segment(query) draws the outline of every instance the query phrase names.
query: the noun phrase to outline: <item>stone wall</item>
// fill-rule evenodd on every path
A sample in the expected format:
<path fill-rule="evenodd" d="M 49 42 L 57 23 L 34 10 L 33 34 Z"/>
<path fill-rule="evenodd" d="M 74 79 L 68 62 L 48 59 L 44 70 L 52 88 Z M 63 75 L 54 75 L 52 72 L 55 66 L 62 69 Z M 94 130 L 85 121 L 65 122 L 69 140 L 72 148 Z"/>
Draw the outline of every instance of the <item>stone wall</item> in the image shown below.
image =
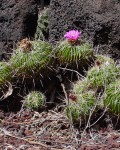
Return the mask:
<path fill-rule="evenodd" d="M 19 40 L 25 37 L 33 37 L 35 33 L 37 24 L 38 13 L 37 10 L 37 4 L 36 0 L 0 0 L 0 53 L 4 52 L 8 50 L 10 50 L 10 46 L 12 48 L 14 43 Z"/>
<path fill-rule="evenodd" d="M 99 50 L 99 52 L 110 53 L 115 57 L 119 57 L 120 55 L 120 1 L 118 0 L 44 0 L 44 4 L 48 6 L 50 2 L 49 25 L 49 42 L 55 43 L 63 38 L 65 32 L 71 29 L 77 29 L 82 31 L 82 35 L 87 39 L 92 42 L 95 48 Z M 0 57 L 3 52 L 10 51 L 10 48 L 13 48 L 14 43 L 19 40 L 25 37 L 29 37 L 33 38 L 35 33 L 37 24 L 38 12 L 37 5 L 40 4 L 40 0 L 0 0 Z"/>

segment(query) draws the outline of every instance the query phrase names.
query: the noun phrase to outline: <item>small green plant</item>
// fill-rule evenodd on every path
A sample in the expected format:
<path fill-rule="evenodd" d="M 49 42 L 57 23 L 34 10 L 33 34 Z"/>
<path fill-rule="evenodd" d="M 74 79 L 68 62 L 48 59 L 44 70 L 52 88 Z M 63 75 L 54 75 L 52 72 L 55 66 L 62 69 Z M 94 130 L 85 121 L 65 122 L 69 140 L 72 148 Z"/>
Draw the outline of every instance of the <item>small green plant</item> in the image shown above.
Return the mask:
<path fill-rule="evenodd" d="M 82 80 L 78 80 L 73 86 L 73 93 L 77 94 L 78 93 L 82 93 L 86 91 L 88 91 L 88 83 L 86 79 L 86 78 Z"/>
<path fill-rule="evenodd" d="M 96 66 L 92 67 L 87 73 L 87 80 L 90 87 L 96 88 L 103 87 L 107 86 L 110 82 L 114 81 L 118 76 L 118 70 L 116 66 L 114 65 L 116 64 L 112 64 L 107 61 L 107 62 L 102 63 L 104 64 L 97 65 L 96 63 Z"/>
<path fill-rule="evenodd" d="M 52 47 L 49 43 L 42 41 L 32 41 L 31 44 L 31 48 L 26 51 L 27 50 L 20 47 L 14 52 L 10 60 L 11 65 L 14 71 L 17 76 L 22 75 L 27 76 L 32 75 L 33 72 L 34 74 L 41 71 L 42 69 L 46 69 L 51 63 L 52 57 Z M 25 45 L 24 47 L 26 48 Z"/>
<path fill-rule="evenodd" d="M 90 61 L 90 58 L 93 58 L 93 49 L 89 43 L 85 42 L 84 42 L 80 39 L 79 39 L 81 36 L 81 32 L 77 30 L 72 30 L 68 32 L 67 31 L 65 35 L 64 34 L 64 38 L 66 38 L 66 40 L 60 43 L 57 50 L 57 57 L 61 65 L 62 64 L 69 65 L 74 64 L 82 66 Z"/>
<path fill-rule="evenodd" d="M 49 34 L 48 33 L 48 22 L 49 24 L 48 15 L 49 9 L 48 8 L 44 9 L 42 12 L 41 10 L 38 16 L 38 23 L 37 21 L 38 25 L 37 23 L 37 29 L 35 35 L 35 39 L 38 39 L 45 40 L 45 35 Z"/>
<path fill-rule="evenodd" d="M 67 41 L 63 42 L 58 46 L 58 48 L 57 54 L 58 60 L 59 60 L 61 64 L 69 64 L 74 63 L 79 64 L 83 64 L 91 58 L 93 57 L 93 50 L 91 46 L 87 43 L 83 43 L 79 45 L 72 45 Z"/>
<path fill-rule="evenodd" d="M 100 65 L 105 64 L 111 64 L 115 65 L 115 63 L 113 59 L 108 56 L 102 55 L 95 55 L 96 59 L 96 64 L 98 60 L 100 64 Z"/>
<path fill-rule="evenodd" d="M 71 120 L 69 121 L 75 122 L 79 122 L 80 120 L 80 109 L 78 104 L 74 101 L 70 101 L 70 102 L 66 109 L 66 113 L 67 117 Z"/>
<path fill-rule="evenodd" d="M 113 82 L 110 84 L 109 85 L 106 89 L 104 93 L 104 106 L 108 108 L 109 110 L 110 111 L 115 114 L 120 115 L 120 79 L 118 79 L 114 82 Z"/>
<path fill-rule="evenodd" d="M 25 106 L 29 108 L 34 109 L 36 110 L 41 108 L 45 105 L 45 101 L 46 99 L 44 95 L 45 94 L 40 93 L 42 92 L 35 91 L 30 92 L 24 99 L 25 99 Z"/>
<path fill-rule="evenodd" d="M 75 84 L 74 85 L 73 89 L 72 94 L 69 95 L 69 104 L 67 108 L 66 109 L 66 113 L 69 119 L 72 119 L 73 122 L 77 122 L 81 119 L 80 118 L 84 119 L 88 119 L 86 118 L 88 117 L 91 110 L 95 104 L 96 100 L 95 93 L 94 91 L 88 90 L 85 89 L 86 85 L 85 81 L 80 81 Z"/>
<path fill-rule="evenodd" d="M 7 62 L 0 62 L 0 86 L 4 86 L 8 81 L 9 83 L 12 78 L 12 70 L 10 64 L 9 66 Z"/>
<path fill-rule="evenodd" d="M 87 118 L 89 115 L 91 110 L 94 106 L 96 101 L 95 98 L 95 93 L 92 91 L 87 91 L 89 92 L 81 93 L 74 96 L 76 96 L 76 100 L 73 100 L 71 97 L 69 100 L 69 105 L 66 110 L 66 115 L 67 113 L 68 118 L 72 118 L 72 121 L 75 122 L 79 121 L 80 118 L 84 119 L 88 119 Z"/>

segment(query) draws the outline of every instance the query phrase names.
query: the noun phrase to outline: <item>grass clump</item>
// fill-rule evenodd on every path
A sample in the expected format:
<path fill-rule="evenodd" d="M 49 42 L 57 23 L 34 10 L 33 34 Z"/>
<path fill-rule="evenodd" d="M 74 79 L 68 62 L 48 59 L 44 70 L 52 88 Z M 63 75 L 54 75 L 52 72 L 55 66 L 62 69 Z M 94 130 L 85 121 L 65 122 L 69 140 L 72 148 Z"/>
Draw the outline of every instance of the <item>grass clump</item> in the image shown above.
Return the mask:
<path fill-rule="evenodd" d="M 46 98 L 45 98 L 44 94 L 40 93 L 42 92 L 35 91 L 33 91 L 29 93 L 25 98 L 25 106 L 32 109 L 36 110 L 42 108 L 44 106 Z"/>

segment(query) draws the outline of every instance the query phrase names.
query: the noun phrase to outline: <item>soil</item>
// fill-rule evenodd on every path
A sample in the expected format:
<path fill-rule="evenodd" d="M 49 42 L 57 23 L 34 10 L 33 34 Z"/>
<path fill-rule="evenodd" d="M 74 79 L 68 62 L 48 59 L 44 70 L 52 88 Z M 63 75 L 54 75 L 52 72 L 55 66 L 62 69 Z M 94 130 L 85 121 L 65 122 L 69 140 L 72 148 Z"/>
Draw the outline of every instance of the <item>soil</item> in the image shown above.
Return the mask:
<path fill-rule="evenodd" d="M 65 114 L 64 107 L 59 105 L 49 111 L 45 110 L 40 113 L 35 111 L 24 108 L 20 108 L 22 109 L 16 113 L 14 112 L 5 112 L 2 110 L 0 110 L 0 150 L 119 150 L 120 148 L 120 130 L 115 130 L 113 129 L 111 124 L 108 124 L 105 128 L 104 126 L 100 127 L 99 125 L 92 126 L 90 130 L 85 130 L 85 127 L 82 129 L 77 126 L 75 127 L 67 118 Z"/>

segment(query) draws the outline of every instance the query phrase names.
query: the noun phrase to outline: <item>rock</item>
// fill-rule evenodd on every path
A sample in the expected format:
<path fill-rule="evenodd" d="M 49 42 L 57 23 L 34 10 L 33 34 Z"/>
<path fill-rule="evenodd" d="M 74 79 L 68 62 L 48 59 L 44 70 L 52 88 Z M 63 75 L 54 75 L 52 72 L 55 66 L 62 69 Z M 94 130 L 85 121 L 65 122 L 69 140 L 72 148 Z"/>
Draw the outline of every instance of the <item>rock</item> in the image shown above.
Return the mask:
<path fill-rule="evenodd" d="M 35 31 L 36 31 L 37 21 L 38 16 L 37 13 L 37 5 L 36 0 L 0 0 L 0 49 L 3 51 L 0 53 L 4 52 L 10 48 L 10 47 L 13 48 L 13 44 L 17 41 L 25 37 L 34 37 Z"/>
<path fill-rule="evenodd" d="M 116 54 L 119 54 L 118 56 L 120 56 L 120 2 L 119 0 L 90 0 L 61 0 L 51 0 L 50 9 L 51 9 L 49 17 L 50 17 L 49 29 L 49 33 L 50 41 L 54 43 L 59 40 L 62 39 L 65 32 L 71 29 L 77 29 L 82 31 L 83 37 L 87 38 L 89 40 L 93 43 L 93 46 L 98 48 L 98 49 L 100 53 L 103 48 L 103 53 L 109 53 L 114 55 L 112 56 L 116 56 Z"/>

